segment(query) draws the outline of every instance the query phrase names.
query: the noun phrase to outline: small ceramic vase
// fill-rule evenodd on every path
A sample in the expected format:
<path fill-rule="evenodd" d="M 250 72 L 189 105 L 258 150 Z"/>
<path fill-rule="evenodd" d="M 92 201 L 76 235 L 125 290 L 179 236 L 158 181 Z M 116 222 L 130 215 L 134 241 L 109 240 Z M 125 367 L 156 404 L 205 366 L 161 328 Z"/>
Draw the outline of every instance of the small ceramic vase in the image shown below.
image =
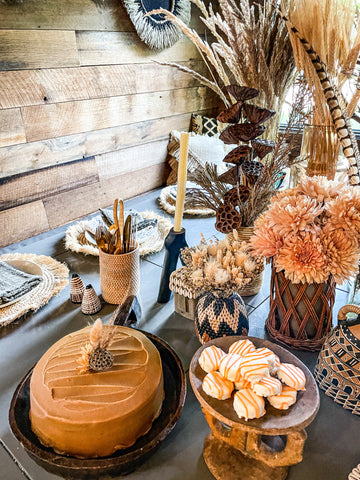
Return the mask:
<path fill-rule="evenodd" d="M 91 284 L 90 284 L 85 287 L 82 303 L 81 306 L 82 313 L 89 315 L 94 314 L 100 311 L 102 307 L 101 302 L 99 298 Z"/>
<path fill-rule="evenodd" d="M 82 280 L 78 274 L 74 273 L 72 276 L 70 284 L 70 299 L 72 303 L 81 303 L 83 298 L 84 290 L 84 285 Z"/>

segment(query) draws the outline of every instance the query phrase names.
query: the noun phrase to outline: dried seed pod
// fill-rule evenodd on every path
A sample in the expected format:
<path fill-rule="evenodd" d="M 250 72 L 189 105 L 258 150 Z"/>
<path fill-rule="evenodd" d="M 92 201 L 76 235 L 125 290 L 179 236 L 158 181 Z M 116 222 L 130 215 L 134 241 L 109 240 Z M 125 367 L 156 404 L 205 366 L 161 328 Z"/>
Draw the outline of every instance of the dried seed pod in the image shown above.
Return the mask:
<path fill-rule="evenodd" d="M 219 176 L 218 175 L 218 180 L 225 183 L 232 185 L 237 185 L 237 184 L 239 180 L 239 176 L 237 166 L 235 166 L 230 169 Z"/>
<path fill-rule="evenodd" d="M 252 141 L 252 146 L 255 152 L 260 159 L 262 159 L 275 148 L 275 142 L 273 141 L 262 139 L 257 139 Z"/>
<path fill-rule="evenodd" d="M 233 96 L 237 101 L 243 101 L 248 100 L 254 98 L 258 96 L 260 92 L 257 89 L 245 86 L 231 85 L 227 85 L 229 86 L 225 86 L 225 88 L 226 92 Z"/>
<path fill-rule="evenodd" d="M 226 123 L 237 123 L 240 119 L 241 115 L 241 111 L 243 103 L 242 101 L 238 101 L 238 102 L 228 108 L 220 113 L 219 113 L 217 117 L 216 117 L 219 122 Z"/>
<path fill-rule="evenodd" d="M 241 166 L 242 174 L 243 172 L 245 182 L 242 182 L 249 186 L 253 186 L 256 182 L 262 172 L 264 167 L 262 163 L 255 161 L 245 161 Z"/>
<path fill-rule="evenodd" d="M 223 141 L 226 144 L 238 144 L 239 142 L 239 141 L 238 137 L 229 131 L 228 127 L 222 131 L 219 137 L 219 139 Z"/>
<path fill-rule="evenodd" d="M 226 204 L 230 204 L 234 206 L 236 206 L 246 201 L 249 196 L 250 192 L 250 190 L 247 186 L 243 185 L 239 185 L 239 187 L 235 187 L 228 191 L 224 196 L 224 203 Z M 239 199 L 239 195 L 240 193 L 240 197 Z"/>
<path fill-rule="evenodd" d="M 84 290 L 84 285 L 82 280 L 79 276 L 78 274 L 74 273 L 72 276 L 70 284 L 70 299 L 72 303 L 81 303 L 83 298 Z"/>
<path fill-rule="evenodd" d="M 240 145 L 240 146 L 232 150 L 224 157 L 223 162 L 227 163 L 231 163 L 236 165 L 240 165 L 248 156 L 250 153 L 252 149 L 247 145 Z"/>
<path fill-rule="evenodd" d="M 244 106 L 245 114 L 247 118 L 248 121 L 254 124 L 262 124 L 275 115 L 275 111 L 259 107 L 259 106 L 251 104 L 245 104 Z"/>
<path fill-rule="evenodd" d="M 223 233 L 230 233 L 234 229 L 239 228 L 241 221 L 241 215 L 237 211 L 232 205 L 222 205 L 217 209 L 216 222 L 215 228 L 219 231 Z"/>
<path fill-rule="evenodd" d="M 265 129 L 264 125 L 257 125 L 250 123 L 244 123 L 242 124 L 238 124 L 232 125 L 228 127 L 222 133 L 228 131 L 229 135 L 237 139 L 237 143 L 240 141 L 247 142 L 256 138 L 264 133 Z"/>
<path fill-rule="evenodd" d="M 113 366 L 114 360 L 113 354 L 109 351 L 105 349 L 96 348 L 89 356 L 89 366 L 91 370 L 96 371 L 104 371 L 109 369 Z"/>

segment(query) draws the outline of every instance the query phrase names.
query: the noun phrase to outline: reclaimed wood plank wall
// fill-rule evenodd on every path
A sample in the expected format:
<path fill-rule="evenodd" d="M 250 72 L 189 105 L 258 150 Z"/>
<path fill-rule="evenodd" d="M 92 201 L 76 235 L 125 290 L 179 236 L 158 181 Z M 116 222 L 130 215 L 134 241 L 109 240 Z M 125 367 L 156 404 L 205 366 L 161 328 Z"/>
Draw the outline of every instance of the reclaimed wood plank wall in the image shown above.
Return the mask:
<path fill-rule="evenodd" d="M 170 48 L 159 52 L 151 50 L 140 41 L 124 9 L 119 0 L 28 0 L 24 2 L 8 0 L 0 5 L 0 247 L 9 244 L 77 219 L 111 203 L 116 196 L 126 198 L 146 192 L 164 184 L 166 149 L 169 133 L 173 129 L 188 129 L 191 112 L 211 113 L 218 105 L 218 100 L 205 88 L 201 86 L 188 75 L 166 66 L 156 64 L 153 60 L 179 62 L 203 72 L 204 66 L 195 47 L 184 38 Z M 201 33 L 201 23 L 196 13 L 191 24 Z"/>

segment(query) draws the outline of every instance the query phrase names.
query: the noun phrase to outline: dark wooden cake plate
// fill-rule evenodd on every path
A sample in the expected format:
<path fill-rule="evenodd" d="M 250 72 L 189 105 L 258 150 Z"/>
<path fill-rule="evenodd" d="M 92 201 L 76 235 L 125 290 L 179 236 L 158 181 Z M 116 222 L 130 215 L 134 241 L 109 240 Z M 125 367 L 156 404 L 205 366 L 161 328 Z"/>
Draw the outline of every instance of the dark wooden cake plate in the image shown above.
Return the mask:
<path fill-rule="evenodd" d="M 80 459 L 55 453 L 51 448 L 44 447 L 32 431 L 29 418 L 30 398 L 30 380 L 33 368 L 31 369 L 19 384 L 12 399 L 9 414 L 9 423 L 16 438 L 35 461 L 48 471 L 68 479 L 75 479 L 98 478 L 104 475 L 114 476 L 119 475 L 125 475 L 131 472 L 141 465 L 155 450 L 172 430 L 179 419 L 185 401 L 186 391 L 186 383 L 184 370 L 179 358 L 169 345 L 158 337 L 146 332 L 142 332 L 152 341 L 159 351 L 161 357 L 164 377 L 165 398 L 160 416 L 155 420 L 150 431 L 144 436 L 139 438 L 133 446 L 124 450 L 120 450 L 111 456 L 107 457 L 91 459 Z"/>
<path fill-rule="evenodd" d="M 307 436 L 304 428 L 310 424 L 317 414 L 319 407 L 319 392 L 315 381 L 311 373 L 301 361 L 287 350 L 271 342 L 253 337 L 239 337 L 220 337 L 205 344 L 195 353 L 190 366 L 190 381 L 195 394 L 200 403 L 206 419 L 211 429 L 211 433 L 205 439 L 203 454 L 207 466 L 217 480 L 284 480 L 287 475 L 289 466 L 302 462 L 303 447 Z M 207 346 L 214 345 L 221 348 L 227 353 L 230 345 L 237 340 L 248 338 L 258 347 L 266 347 L 272 350 L 280 359 L 282 363 L 291 363 L 301 368 L 306 377 L 306 390 L 298 392 L 297 402 L 287 410 L 277 410 L 266 401 L 266 415 L 260 418 L 246 421 L 238 417 L 233 407 L 233 398 L 221 401 L 207 395 L 202 388 L 202 383 L 206 373 L 201 368 L 198 361 L 201 353 Z"/>

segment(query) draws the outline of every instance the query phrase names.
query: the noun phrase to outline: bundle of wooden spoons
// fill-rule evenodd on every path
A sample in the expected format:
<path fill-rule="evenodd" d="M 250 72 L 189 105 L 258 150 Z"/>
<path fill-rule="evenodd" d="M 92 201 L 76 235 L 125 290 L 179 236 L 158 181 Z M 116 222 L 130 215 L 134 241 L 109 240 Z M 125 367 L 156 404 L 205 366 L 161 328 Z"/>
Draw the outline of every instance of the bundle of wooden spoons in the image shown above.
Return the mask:
<path fill-rule="evenodd" d="M 95 233 L 95 240 L 98 247 L 100 249 L 104 252 L 110 254 L 119 254 L 128 253 L 134 250 L 136 245 L 137 218 L 134 218 L 130 215 L 127 216 L 124 223 L 124 205 L 123 200 L 115 199 L 113 206 L 113 211 L 114 223 L 109 226 L 108 228 L 103 225 L 98 226 Z"/>

